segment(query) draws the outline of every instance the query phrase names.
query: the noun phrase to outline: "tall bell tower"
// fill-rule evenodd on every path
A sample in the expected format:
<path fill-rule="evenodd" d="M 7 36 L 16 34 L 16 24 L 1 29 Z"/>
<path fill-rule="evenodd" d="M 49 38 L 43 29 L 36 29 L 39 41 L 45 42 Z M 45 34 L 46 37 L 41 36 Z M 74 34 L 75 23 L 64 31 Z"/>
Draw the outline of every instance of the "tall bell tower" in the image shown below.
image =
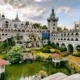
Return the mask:
<path fill-rule="evenodd" d="M 48 23 L 48 28 L 50 31 L 50 39 L 51 41 L 52 33 L 57 31 L 57 24 L 59 19 L 57 18 L 54 12 L 54 9 L 52 9 L 52 13 L 51 13 L 49 18 L 47 19 Z"/>
<path fill-rule="evenodd" d="M 52 9 L 52 12 L 49 18 L 47 19 L 48 23 L 48 27 L 50 31 L 51 32 L 56 32 L 57 30 L 57 26 L 58 18 L 55 16 L 54 9 Z"/>

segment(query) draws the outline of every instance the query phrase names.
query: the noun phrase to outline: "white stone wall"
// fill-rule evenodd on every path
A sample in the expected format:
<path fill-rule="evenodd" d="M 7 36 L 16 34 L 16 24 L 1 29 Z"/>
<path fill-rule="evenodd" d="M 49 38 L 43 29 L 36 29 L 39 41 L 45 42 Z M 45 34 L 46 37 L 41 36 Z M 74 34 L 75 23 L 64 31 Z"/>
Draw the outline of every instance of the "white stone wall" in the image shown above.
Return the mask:
<path fill-rule="evenodd" d="M 42 32 L 46 32 L 48 30 L 44 29 L 36 28 L 32 27 L 32 23 L 30 21 L 28 26 L 24 25 L 26 24 L 26 20 L 25 22 L 20 22 L 22 21 L 18 20 L 13 19 L 15 20 L 11 20 L 4 18 L 5 19 L 0 18 L 0 41 L 2 41 L 6 40 L 6 39 L 11 37 L 14 36 L 14 37 L 18 34 L 23 36 L 22 42 L 23 41 L 27 41 L 31 40 L 27 38 L 29 38 L 29 35 L 34 34 L 36 36 L 37 44 L 41 45 L 42 43 L 41 44 L 42 40 Z M 8 27 L 6 27 L 6 20 L 8 23 Z M 16 23 L 16 28 L 15 26 Z"/>
<path fill-rule="evenodd" d="M 57 30 L 57 21 L 53 22 L 51 17 L 51 19 L 50 19 L 49 17 L 48 25 L 50 32 L 50 40 L 53 44 L 53 41 L 55 43 L 59 43 L 61 47 L 62 42 L 63 43 L 67 46 L 70 44 L 73 45 L 75 51 L 75 47 L 78 45 L 80 45 L 80 21 L 78 25 L 79 29 L 77 31 L 75 30 L 71 31 L 67 31 L 63 32 L 62 30 L 62 32 L 58 32 Z M 54 28 L 53 24 L 56 24 L 55 26 L 55 30 L 53 30 L 53 26 Z M 53 20 L 57 18 L 55 17 L 54 17 Z M 76 35 L 77 34 L 79 35 Z"/>

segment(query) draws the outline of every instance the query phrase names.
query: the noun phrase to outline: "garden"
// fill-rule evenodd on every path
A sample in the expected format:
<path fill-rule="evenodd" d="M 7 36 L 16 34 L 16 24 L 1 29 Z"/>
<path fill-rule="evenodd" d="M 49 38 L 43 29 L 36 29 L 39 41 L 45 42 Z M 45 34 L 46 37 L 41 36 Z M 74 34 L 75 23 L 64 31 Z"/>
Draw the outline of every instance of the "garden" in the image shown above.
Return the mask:
<path fill-rule="evenodd" d="M 47 75 L 50 75 L 58 72 L 62 72 L 68 75 L 76 73 L 77 71 L 74 65 L 74 64 L 71 63 L 66 61 L 65 63 L 61 62 L 61 64 L 56 66 L 51 62 L 52 60 L 52 55 L 56 53 L 57 53 L 61 56 L 60 59 L 62 58 L 66 58 L 64 57 L 68 58 L 69 54 L 70 56 L 72 51 L 70 49 L 70 53 L 68 54 L 65 52 L 67 51 L 66 48 L 58 47 L 58 46 L 54 44 L 48 45 L 43 45 L 43 47 L 39 48 L 28 48 L 24 51 L 25 50 L 21 47 L 17 45 L 13 44 L 12 44 L 13 42 L 10 38 L 10 41 L 5 41 L 5 42 L 0 44 L 0 46 L 2 49 L 0 50 L 2 53 L 0 54 L 0 58 L 2 58 L 9 61 L 10 64 L 8 65 L 6 65 L 6 70 L 4 78 L 4 80 L 20 80 L 20 79 L 22 76 L 27 77 L 38 74 L 41 70 L 42 71 L 46 72 Z M 23 59 L 24 54 L 29 54 L 27 53 L 31 53 L 33 54 L 33 58 L 32 60 L 28 59 L 24 60 Z M 77 52 L 72 53 L 75 54 L 77 54 Z M 3 49 L 4 47 L 5 51 Z"/>
<path fill-rule="evenodd" d="M 62 72 L 68 75 L 70 75 L 70 71 L 66 66 L 62 66 L 56 67 L 53 65 L 52 64 L 39 61 L 34 61 L 36 62 L 27 62 L 19 64 L 9 65 L 6 66 L 6 68 L 5 79 L 3 80 L 16 80 L 20 80 L 20 79 L 22 76 L 27 77 L 38 74 L 42 69 L 44 71 L 48 74 L 46 75 L 50 75 L 58 72 Z"/>

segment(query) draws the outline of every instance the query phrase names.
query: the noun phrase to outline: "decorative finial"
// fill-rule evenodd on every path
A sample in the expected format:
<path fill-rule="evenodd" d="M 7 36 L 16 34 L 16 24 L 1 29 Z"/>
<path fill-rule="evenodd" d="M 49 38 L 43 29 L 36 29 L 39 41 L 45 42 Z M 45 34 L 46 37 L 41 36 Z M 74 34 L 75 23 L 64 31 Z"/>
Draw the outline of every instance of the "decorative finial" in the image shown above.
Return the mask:
<path fill-rule="evenodd" d="M 16 15 L 16 18 L 14 19 L 19 20 L 18 16 L 18 12 Z"/>
<path fill-rule="evenodd" d="M 18 12 L 16 15 L 16 18 L 18 18 Z"/>
<path fill-rule="evenodd" d="M 52 8 L 52 13 L 54 13 L 54 8 Z"/>

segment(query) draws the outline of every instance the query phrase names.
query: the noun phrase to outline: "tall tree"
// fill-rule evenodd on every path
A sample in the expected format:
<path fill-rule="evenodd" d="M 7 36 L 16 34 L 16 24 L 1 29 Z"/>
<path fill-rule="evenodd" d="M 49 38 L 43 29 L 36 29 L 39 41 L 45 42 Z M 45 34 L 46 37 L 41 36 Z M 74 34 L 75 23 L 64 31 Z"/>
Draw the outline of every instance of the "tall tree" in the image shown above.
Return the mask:
<path fill-rule="evenodd" d="M 65 26 L 63 30 L 65 31 L 69 31 L 68 30 Z"/>
<path fill-rule="evenodd" d="M 41 28 L 41 24 L 39 23 L 34 23 L 33 26 L 35 28 Z"/>
<path fill-rule="evenodd" d="M 61 27 L 57 27 L 57 31 L 62 31 L 62 28 Z"/>
<path fill-rule="evenodd" d="M 45 24 L 44 26 L 43 24 L 42 29 L 48 29 L 48 28 Z"/>
<path fill-rule="evenodd" d="M 6 57 L 8 61 L 9 59 L 9 62 L 14 63 L 20 63 L 18 62 L 22 60 L 22 51 L 23 51 L 21 47 L 19 46 L 16 46 L 12 47 L 12 48 L 8 53 Z"/>

